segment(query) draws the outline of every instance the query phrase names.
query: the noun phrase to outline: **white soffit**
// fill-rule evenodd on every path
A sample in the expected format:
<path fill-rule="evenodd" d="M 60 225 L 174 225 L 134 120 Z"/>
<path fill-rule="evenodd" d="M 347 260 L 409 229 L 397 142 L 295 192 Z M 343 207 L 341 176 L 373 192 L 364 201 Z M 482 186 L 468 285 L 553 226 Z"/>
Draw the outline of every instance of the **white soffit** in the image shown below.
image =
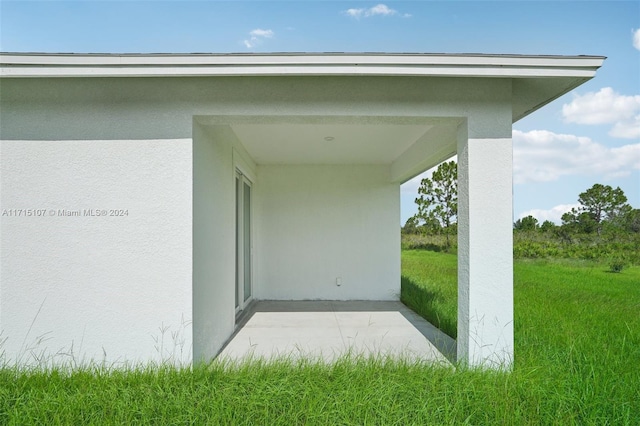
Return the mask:
<path fill-rule="evenodd" d="M 260 164 L 389 164 L 397 158 L 434 126 L 425 124 L 403 125 L 381 124 L 358 125 L 354 124 L 233 124 L 231 128 L 255 161 Z"/>
<path fill-rule="evenodd" d="M 591 78 L 606 58 L 598 56 L 543 56 L 509 55 L 433 54 L 234 54 L 217 55 L 213 54 L 38 54 L 1 53 L 0 58 L 0 77 L 119 77 L 182 76 L 256 76 L 327 75 L 442 76 L 485 77 L 558 77 Z"/>

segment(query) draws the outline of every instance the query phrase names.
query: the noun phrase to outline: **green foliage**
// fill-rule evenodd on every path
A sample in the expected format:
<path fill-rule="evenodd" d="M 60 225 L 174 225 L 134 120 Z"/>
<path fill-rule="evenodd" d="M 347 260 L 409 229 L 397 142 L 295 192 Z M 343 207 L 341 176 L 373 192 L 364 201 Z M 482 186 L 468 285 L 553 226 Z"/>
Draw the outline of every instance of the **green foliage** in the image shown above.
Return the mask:
<path fill-rule="evenodd" d="M 640 301 L 640 268 L 632 267 L 623 274 L 609 274 L 601 263 L 569 260 L 518 260 L 514 265 L 515 364 L 506 401 L 513 411 L 495 423 L 507 424 L 640 424 L 640 401 L 638 394 L 640 379 L 636 364 L 640 356 L 640 316 L 636 314 Z M 410 293 L 416 293 L 415 287 L 424 291 L 419 297 L 427 301 L 430 318 L 443 324 L 454 324 L 457 317 L 457 302 L 455 297 L 457 284 L 456 270 L 452 265 L 451 256 L 427 251 L 403 251 L 402 256 L 403 276 L 411 277 Z M 488 412 L 504 405 L 474 391 L 474 399 L 484 397 Z M 516 413 L 525 414 L 520 419 Z M 481 423 L 472 419 L 470 423 Z"/>
<path fill-rule="evenodd" d="M 595 234 L 580 234 L 572 235 L 569 241 L 564 240 L 551 232 L 539 232 L 514 232 L 513 243 L 514 258 L 519 259 L 558 259 L 595 260 L 605 262 L 612 257 L 624 259 L 627 264 L 640 265 L 640 234 L 632 234 L 628 233 L 616 234 L 603 233 L 600 237 Z M 403 234 L 401 238 L 402 250 L 426 250 L 436 252 L 457 253 L 457 242 L 454 237 L 448 246 L 444 235 L 415 234 Z M 561 227 L 555 227 L 558 233 L 562 232 Z"/>
<path fill-rule="evenodd" d="M 595 184 L 591 187 L 579 195 L 579 201 L 582 207 L 582 210 L 589 213 L 597 224 L 605 220 L 611 221 L 627 210 L 627 198 L 619 187 L 613 189 L 610 185 Z"/>
<path fill-rule="evenodd" d="M 186 368 L 162 366 L 132 369 L 82 368 L 74 370 L 55 369 L 23 371 L 0 365 L 0 425 L 56 424 L 151 424 L 316 425 L 350 424 L 447 425 L 523 425 L 572 424 L 640 425 L 640 375 L 636 364 L 640 356 L 640 317 L 637 313 L 640 302 L 640 268 L 631 267 L 622 274 L 607 274 L 600 264 L 580 262 L 519 261 L 515 263 L 515 364 L 511 373 L 447 367 L 406 359 L 343 357 L 333 365 L 306 359 L 253 360 L 237 364 L 218 362 Z M 402 253 L 403 274 L 411 275 L 415 291 L 423 290 L 441 324 L 456 324 L 456 258 L 447 254 L 417 251 Z"/>
<path fill-rule="evenodd" d="M 457 332 L 457 256 L 449 254 L 441 254 L 430 251 L 404 250 L 402 256 L 401 301 L 448 335 L 455 339 Z"/>
<path fill-rule="evenodd" d="M 565 258 L 603 260 L 613 256 L 622 257 L 632 264 L 640 264 L 640 209 L 634 209 L 626 203 L 627 199 L 622 190 L 599 184 L 594 185 L 579 195 L 580 206 L 562 215 L 562 225 L 558 226 L 547 220 L 540 224 L 536 218 L 530 215 L 517 220 L 514 224 L 514 257 L 519 258 Z M 403 230 L 402 245 L 403 249 L 424 249 L 456 253 L 455 243 L 451 244 L 450 236 L 456 234 L 458 224 L 453 221 L 453 212 L 457 212 L 457 196 L 452 196 L 458 189 L 454 183 L 458 168 L 454 162 L 442 163 L 431 179 L 424 179 L 419 189 L 420 197 L 416 199 L 420 212 L 408 220 Z M 437 237 L 443 233 L 446 238 L 443 246 Z M 455 208 L 447 209 L 448 204 L 455 205 Z"/>
<path fill-rule="evenodd" d="M 457 254 L 457 238 L 452 238 L 447 242 L 447 236 L 440 234 L 422 233 L 420 234 L 405 234 L 401 235 L 401 246 L 403 250 L 415 250 L 413 249 L 427 250 L 437 252 L 446 252 L 452 254 Z"/>
<path fill-rule="evenodd" d="M 538 224 L 538 220 L 530 215 L 523 218 L 517 220 L 514 224 L 514 229 L 518 231 L 523 231 L 528 232 L 535 231 L 539 228 Z"/>
<path fill-rule="evenodd" d="M 580 194 L 578 200 L 581 206 L 577 209 L 573 209 L 562 217 L 563 225 L 570 228 L 574 232 L 590 233 L 596 231 L 599 235 L 602 231 L 604 222 L 613 223 L 624 222 L 624 217 L 633 210 L 627 203 L 627 198 L 619 187 L 613 189 L 610 185 L 594 184 L 593 186 Z"/>
<path fill-rule="evenodd" d="M 613 257 L 624 259 L 630 264 L 640 265 L 640 234 L 631 234 L 627 233 L 617 234 L 603 233 L 601 237 L 594 233 L 590 234 L 571 234 L 567 240 L 552 234 L 538 233 L 534 234 L 526 233 L 514 233 L 513 248 L 515 258 L 544 259 L 561 258 L 570 259 L 593 260 L 604 262 Z M 562 235 L 563 229 L 559 226 L 557 234 Z"/>
<path fill-rule="evenodd" d="M 423 179 L 418 190 L 419 197 L 415 200 L 418 207 L 417 219 L 424 221 L 427 225 L 427 229 L 441 228 L 447 237 L 452 232 L 451 227 L 455 222 L 458 206 L 457 202 L 458 198 L 457 191 L 457 164 L 453 161 L 449 161 L 440 164 L 437 169 L 433 172 L 432 177 Z"/>
<path fill-rule="evenodd" d="M 617 221 L 625 231 L 632 233 L 640 233 L 640 209 L 629 209 L 626 214 Z"/>
<path fill-rule="evenodd" d="M 621 259 L 617 258 L 616 259 L 612 259 L 609 264 L 610 270 L 611 272 L 618 273 L 622 272 L 625 266 L 625 261 Z"/>
<path fill-rule="evenodd" d="M 420 232 L 418 228 L 419 224 L 419 220 L 416 216 L 412 216 L 406 221 L 404 226 L 401 229 L 401 233 L 404 234 L 417 234 Z"/>
<path fill-rule="evenodd" d="M 554 223 L 548 220 L 545 220 L 540 226 L 539 230 L 542 232 L 546 233 L 553 232 L 557 227 Z"/>
<path fill-rule="evenodd" d="M 582 233 L 589 234 L 601 230 L 600 224 L 596 221 L 591 213 L 573 208 L 568 212 L 561 216 L 563 230 L 569 234 L 577 234 Z"/>
<path fill-rule="evenodd" d="M 519 258 L 561 258 L 588 259 L 602 261 L 612 257 L 621 258 L 633 264 L 640 264 L 640 210 L 632 208 L 626 203 L 627 199 L 622 190 L 599 184 L 595 185 L 579 195 L 580 206 L 562 215 L 562 226 L 559 227 L 547 220 L 538 228 L 536 219 L 530 216 L 520 219 L 514 223 L 514 257 Z"/>

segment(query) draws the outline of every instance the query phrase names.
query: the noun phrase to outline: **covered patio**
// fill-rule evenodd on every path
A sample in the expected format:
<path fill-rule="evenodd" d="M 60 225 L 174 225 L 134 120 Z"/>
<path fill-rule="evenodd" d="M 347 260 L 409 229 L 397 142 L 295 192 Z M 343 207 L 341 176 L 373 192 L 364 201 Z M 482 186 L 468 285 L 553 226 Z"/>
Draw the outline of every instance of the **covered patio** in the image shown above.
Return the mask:
<path fill-rule="evenodd" d="M 275 357 L 304 358 L 330 362 L 342 356 L 363 357 L 392 357 L 448 364 L 456 360 L 455 341 L 398 301 L 260 301 L 253 304 L 239 321 L 237 330 L 219 354 L 219 358 L 235 361 L 246 359 L 271 359 Z"/>
<path fill-rule="evenodd" d="M 81 341 L 86 359 L 151 360 L 162 358 L 150 338 L 160 330 L 173 330 L 184 362 L 206 362 L 216 357 L 235 332 L 222 353 L 241 354 L 243 344 L 260 353 L 301 351 L 328 358 L 345 350 L 407 351 L 424 356 L 438 356 L 415 319 L 400 306 L 400 185 L 454 155 L 458 155 L 458 319 L 456 360 L 474 365 L 507 366 L 513 362 L 512 155 L 512 124 L 592 78 L 603 61 L 603 57 L 458 54 L 78 54 L 6 54 L 0 55 L 3 208 L 37 207 L 38 221 L 18 217 L 2 218 L 1 328 L 9 338 L 4 348 L 10 358 L 23 351 L 24 334 L 52 336 L 43 349 L 55 352 Z M 268 344 L 278 340 L 280 331 L 284 349 Z M 114 216 L 91 216 L 97 208 Z M 333 300 L 372 303 L 344 305 Z M 321 327 L 287 327 L 295 323 Z M 256 301 L 254 315 L 246 315 Z M 249 320 L 240 328 L 243 315 Z"/>

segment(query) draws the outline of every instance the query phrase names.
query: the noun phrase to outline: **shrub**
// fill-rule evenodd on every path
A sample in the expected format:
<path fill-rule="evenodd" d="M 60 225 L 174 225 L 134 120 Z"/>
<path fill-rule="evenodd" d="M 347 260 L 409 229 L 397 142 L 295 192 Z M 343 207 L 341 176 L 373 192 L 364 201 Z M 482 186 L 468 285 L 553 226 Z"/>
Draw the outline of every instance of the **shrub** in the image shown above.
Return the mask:
<path fill-rule="evenodd" d="M 616 273 L 621 273 L 625 266 L 625 262 L 621 259 L 614 259 L 610 262 L 609 266 L 611 272 Z"/>

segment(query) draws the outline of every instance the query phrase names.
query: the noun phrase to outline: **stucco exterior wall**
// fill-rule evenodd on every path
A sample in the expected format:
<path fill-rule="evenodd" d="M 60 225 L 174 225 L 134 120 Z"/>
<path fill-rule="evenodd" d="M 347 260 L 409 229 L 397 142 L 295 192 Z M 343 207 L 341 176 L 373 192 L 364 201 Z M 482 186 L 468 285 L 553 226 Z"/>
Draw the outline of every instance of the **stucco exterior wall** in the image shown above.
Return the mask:
<path fill-rule="evenodd" d="M 459 184 L 458 227 L 458 332 L 457 341 L 458 359 L 467 361 L 472 365 L 485 365 L 508 368 L 513 362 L 514 336 L 513 309 L 513 232 L 511 224 L 512 218 L 512 138 L 468 139 L 461 134 L 458 151 L 458 180 Z"/>
<path fill-rule="evenodd" d="M 9 361 L 20 359 L 24 364 L 45 361 L 65 362 L 102 361 L 109 363 L 148 361 L 188 361 L 191 357 L 191 219 L 191 139 L 168 140 L 1 141 L 1 254 L 1 308 L 0 327 L 6 340 L 2 346 Z"/>
<path fill-rule="evenodd" d="M 134 78 L 78 78 L 6 79 L 0 80 L 0 114 L 3 118 L 0 139 L 142 139 L 191 137 L 193 116 L 272 115 L 316 115 L 343 116 L 366 115 L 424 117 L 467 117 L 469 124 L 469 137 L 494 137 L 496 133 L 511 134 L 511 122 L 502 118 L 511 116 L 512 83 L 510 79 L 450 78 L 339 77 L 309 77 L 304 77 Z"/>
<path fill-rule="evenodd" d="M 345 300 L 350 299 L 399 300 L 400 287 L 399 185 L 390 183 L 388 165 L 350 166 L 327 165 L 297 166 L 258 166 L 257 199 L 259 214 L 256 219 L 259 233 L 256 248 L 256 272 L 257 296 L 262 299 L 294 300 L 307 299 Z M 340 286 L 335 282 L 341 280 Z"/>
<path fill-rule="evenodd" d="M 254 292 L 261 299 L 398 299 L 400 275 L 399 184 L 456 151 L 455 127 L 461 122 L 473 138 L 509 137 L 511 130 L 511 81 L 507 79 L 452 78 L 322 77 L 294 77 L 2 79 L 0 103 L 2 151 L 1 209 L 129 209 L 129 216 L 110 218 L 80 217 L 2 217 L 0 328 L 8 339 L 5 347 L 10 355 L 26 354 L 25 347 L 44 335 L 39 347 L 52 353 L 72 347 L 78 356 L 100 361 L 106 351 L 108 361 L 165 360 L 180 351 L 181 359 L 208 359 L 214 356 L 234 330 L 235 234 L 234 171 L 241 166 L 254 183 Z M 434 124 L 447 121 L 448 127 L 430 133 L 390 163 L 373 165 L 255 165 L 231 129 L 234 123 L 270 121 L 274 118 L 343 117 L 360 125 L 376 123 L 377 117 L 393 117 L 395 124 L 428 118 Z M 180 332 L 178 345 L 172 341 L 172 332 Z"/>
<path fill-rule="evenodd" d="M 208 359 L 215 355 L 234 329 L 235 322 L 234 303 L 235 256 L 234 251 L 235 240 L 234 227 L 235 196 L 233 191 L 234 179 L 232 159 L 232 142 L 221 133 L 208 134 L 199 125 L 194 124 L 193 151 L 193 282 L 194 360 Z"/>

